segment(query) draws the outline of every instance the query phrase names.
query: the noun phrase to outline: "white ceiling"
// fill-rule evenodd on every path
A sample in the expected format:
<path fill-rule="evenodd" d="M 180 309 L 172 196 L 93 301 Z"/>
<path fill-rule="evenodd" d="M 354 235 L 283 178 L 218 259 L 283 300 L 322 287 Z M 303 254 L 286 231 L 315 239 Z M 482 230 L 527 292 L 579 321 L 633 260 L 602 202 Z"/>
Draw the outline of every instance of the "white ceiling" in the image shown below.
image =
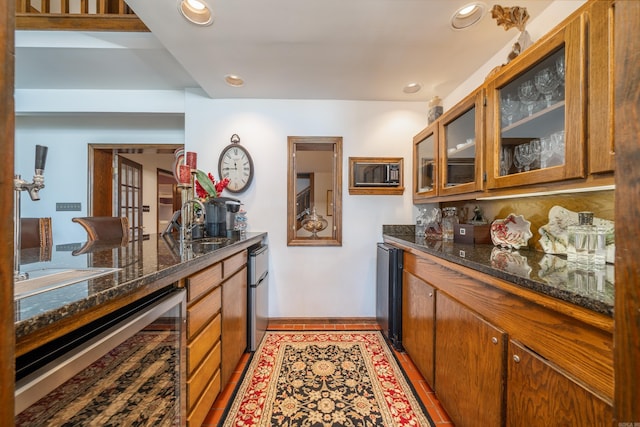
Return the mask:
<path fill-rule="evenodd" d="M 17 89 L 108 89 L 173 90 L 199 86 L 212 98 L 346 99 L 351 100 L 426 101 L 435 95 L 446 96 L 492 56 L 517 36 L 517 29 L 506 31 L 491 18 L 490 10 L 494 3 L 487 3 L 487 13 L 480 23 L 462 32 L 449 28 L 451 14 L 471 0 L 207 0 L 214 10 L 215 20 L 212 26 L 200 27 L 186 21 L 179 13 L 176 0 L 126 0 L 153 33 L 55 32 L 16 31 L 16 70 L 15 83 Z M 502 0 L 499 5 L 526 7 L 533 20 L 553 0 Z M 225 74 L 238 74 L 247 81 L 242 88 L 229 87 L 224 81 Z M 402 88 L 411 81 L 421 82 L 423 89 L 415 94 L 404 94 Z"/>

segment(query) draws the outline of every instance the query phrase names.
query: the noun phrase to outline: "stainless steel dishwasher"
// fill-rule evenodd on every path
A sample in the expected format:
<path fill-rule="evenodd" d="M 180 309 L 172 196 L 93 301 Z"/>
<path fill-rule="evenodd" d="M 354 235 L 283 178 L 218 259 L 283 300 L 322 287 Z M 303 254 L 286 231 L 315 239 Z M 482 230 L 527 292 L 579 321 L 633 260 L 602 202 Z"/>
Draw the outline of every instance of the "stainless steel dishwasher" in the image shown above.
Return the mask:
<path fill-rule="evenodd" d="M 248 298 L 248 351 L 255 351 L 263 338 L 267 329 L 268 323 L 268 245 L 263 245 L 249 250 L 249 264 L 248 273 L 249 277 Z"/>

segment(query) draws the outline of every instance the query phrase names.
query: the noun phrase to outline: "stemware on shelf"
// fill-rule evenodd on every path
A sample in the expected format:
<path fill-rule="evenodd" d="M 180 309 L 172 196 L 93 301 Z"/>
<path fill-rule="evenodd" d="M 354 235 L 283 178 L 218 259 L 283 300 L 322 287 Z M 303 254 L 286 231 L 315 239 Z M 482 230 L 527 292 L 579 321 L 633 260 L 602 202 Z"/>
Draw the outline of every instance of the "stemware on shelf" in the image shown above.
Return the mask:
<path fill-rule="evenodd" d="M 565 60 L 564 55 L 560 55 L 556 60 L 555 65 L 557 74 L 560 79 L 562 84 L 564 84 L 565 76 Z"/>
<path fill-rule="evenodd" d="M 517 161 L 521 166 L 525 172 L 530 170 L 531 165 L 535 159 L 535 155 L 529 143 L 525 143 L 519 145 L 514 148 L 514 162 Z"/>
<path fill-rule="evenodd" d="M 533 114 L 533 110 L 537 100 L 540 94 L 536 88 L 533 82 L 527 80 L 520 85 L 518 89 L 518 95 L 520 100 L 527 108 L 528 115 L 530 116 Z"/>
<path fill-rule="evenodd" d="M 546 107 L 550 107 L 552 103 L 554 94 L 556 90 L 560 83 L 560 77 L 550 68 L 544 68 L 537 73 L 534 77 L 534 81 L 536 89 L 544 96 L 546 103 Z"/>
<path fill-rule="evenodd" d="M 513 153 L 510 147 L 505 146 L 501 148 L 500 169 L 500 175 L 503 176 L 508 175 L 512 165 L 513 165 Z"/>
<path fill-rule="evenodd" d="M 550 136 L 540 137 L 540 168 L 544 168 L 548 167 L 549 161 L 554 154 L 553 146 L 552 141 L 552 137 Z"/>
<path fill-rule="evenodd" d="M 561 164 L 564 164 L 565 156 L 565 150 L 564 131 L 562 130 L 552 133 L 551 135 L 552 147 L 555 154 L 557 154 L 561 161 Z"/>
<path fill-rule="evenodd" d="M 537 161 L 539 162 L 541 154 L 541 140 L 537 138 L 536 138 L 534 139 L 533 139 L 529 142 L 531 153 L 533 157 L 533 161 L 532 164 L 536 162 Z"/>
<path fill-rule="evenodd" d="M 506 125 L 511 125 L 520 107 L 520 103 L 515 98 L 512 94 L 508 93 L 502 98 L 500 107 L 502 115 L 502 121 L 504 125 L 506 119 Z"/>

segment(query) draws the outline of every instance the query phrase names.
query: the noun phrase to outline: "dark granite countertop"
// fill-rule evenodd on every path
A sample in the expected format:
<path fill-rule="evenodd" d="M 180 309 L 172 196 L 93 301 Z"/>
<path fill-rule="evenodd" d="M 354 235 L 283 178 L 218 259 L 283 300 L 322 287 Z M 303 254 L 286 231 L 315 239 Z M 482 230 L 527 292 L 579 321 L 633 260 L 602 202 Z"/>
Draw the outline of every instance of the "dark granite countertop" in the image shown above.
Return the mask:
<path fill-rule="evenodd" d="M 446 242 L 415 237 L 413 226 L 383 226 L 384 241 L 395 242 L 510 282 L 531 290 L 553 297 L 608 316 L 613 316 L 614 302 L 614 266 L 608 263 L 603 270 L 581 270 L 573 268 L 567 263 L 565 256 L 548 254 L 527 249 L 509 250 L 485 244 L 479 245 Z"/>
<path fill-rule="evenodd" d="M 29 296 L 22 297 L 15 300 L 15 332 L 17 341 L 41 329 L 73 316 L 79 316 L 116 299 L 141 290 L 146 287 L 173 286 L 181 279 L 243 249 L 260 242 L 267 237 L 267 233 L 247 233 L 246 237 L 239 239 L 229 239 L 220 244 L 205 244 L 196 242 L 187 244 L 182 248 L 178 242 L 168 237 L 153 235 L 141 240 L 134 240 L 123 246 L 116 244 L 90 245 L 86 244 L 63 244 L 52 248 L 52 252 L 44 257 L 48 261 L 40 261 L 42 255 L 38 249 L 21 251 L 21 258 L 24 262 L 21 266 L 21 272 L 27 272 L 34 276 L 50 269 L 116 268 L 117 270 L 96 278 L 83 281 Z"/>

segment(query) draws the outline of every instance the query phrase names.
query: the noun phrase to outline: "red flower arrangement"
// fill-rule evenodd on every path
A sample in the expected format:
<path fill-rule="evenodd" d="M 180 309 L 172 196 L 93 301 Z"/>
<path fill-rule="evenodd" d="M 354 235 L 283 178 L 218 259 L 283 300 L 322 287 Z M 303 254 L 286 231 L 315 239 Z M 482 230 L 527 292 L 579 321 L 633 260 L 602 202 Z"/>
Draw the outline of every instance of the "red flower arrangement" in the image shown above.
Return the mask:
<path fill-rule="evenodd" d="M 215 179 L 211 173 L 206 174 L 200 170 L 196 170 L 195 190 L 197 196 L 205 202 L 221 196 L 222 191 L 226 188 L 229 183 L 229 179 L 225 178 L 216 182 Z"/>

